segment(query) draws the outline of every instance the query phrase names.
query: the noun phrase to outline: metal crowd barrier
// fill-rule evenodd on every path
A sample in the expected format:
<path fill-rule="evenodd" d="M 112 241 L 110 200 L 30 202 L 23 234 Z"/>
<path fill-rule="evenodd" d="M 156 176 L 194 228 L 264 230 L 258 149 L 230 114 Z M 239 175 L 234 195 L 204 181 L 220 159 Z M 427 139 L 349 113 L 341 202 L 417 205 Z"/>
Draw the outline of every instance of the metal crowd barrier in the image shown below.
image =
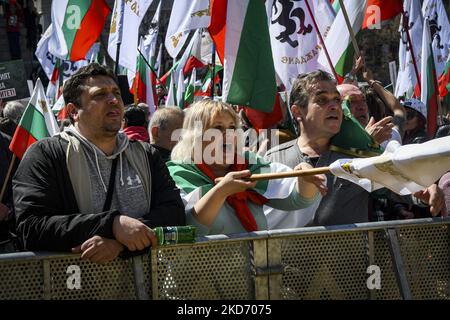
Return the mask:
<path fill-rule="evenodd" d="M 442 220 L 438 218 L 403 221 L 370 223 L 353 225 L 264 231 L 235 235 L 220 235 L 199 238 L 195 244 L 172 245 L 153 249 L 149 255 L 135 257 L 126 260 L 118 259 L 106 265 L 99 265 L 80 260 L 80 255 L 24 252 L 0 255 L 0 299 L 178 299 L 185 300 L 208 299 L 367 299 L 450 299 L 450 282 L 449 219 Z"/>

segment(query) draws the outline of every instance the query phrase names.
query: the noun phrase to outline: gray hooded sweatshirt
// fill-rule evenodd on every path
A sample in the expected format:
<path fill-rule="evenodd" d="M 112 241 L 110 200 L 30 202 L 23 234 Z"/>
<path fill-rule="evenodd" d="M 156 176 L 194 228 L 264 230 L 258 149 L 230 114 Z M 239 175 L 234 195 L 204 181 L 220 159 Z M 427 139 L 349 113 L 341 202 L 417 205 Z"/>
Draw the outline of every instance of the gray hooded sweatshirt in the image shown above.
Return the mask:
<path fill-rule="evenodd" d="M 61 136 L 69 141 L 68 156 L 67 154 L 69 172 L 80 209 L 84 213 L 93 213 L 102 212 L 106 197 L 113 160 L 117 157 L 119 157 L 116 173 L 114 191 L 112 199 L 111 210 L 117 210 L 126 215 L 135 218 L 141 217 L 149 211 L 150 205 L 150 193 L 148 189 L 148 184 L 150 184 L 148 177 L 143 177 L 127 156 L 126 150 L 129 149 L 129 141 L 126 135 L 122 133 L 117 133 L 117 145 L 112 155 L 108 156 L 95 145 L 88 140 L 73 126 L 68 126 L 61 135 Z M 75 158 L 69 156 L 69 152 L 73 152 L 75 150 L 79 151 Z M 89 178 L 87 183 L 85 173 Z M 75 165 L 70 163 L 70 161 L 77 163 Z M 84 202 L 87 201 L 91 202 L 90 205 Z M 86 171 L 87 164 L 87 173 L 78 171 Z"/>

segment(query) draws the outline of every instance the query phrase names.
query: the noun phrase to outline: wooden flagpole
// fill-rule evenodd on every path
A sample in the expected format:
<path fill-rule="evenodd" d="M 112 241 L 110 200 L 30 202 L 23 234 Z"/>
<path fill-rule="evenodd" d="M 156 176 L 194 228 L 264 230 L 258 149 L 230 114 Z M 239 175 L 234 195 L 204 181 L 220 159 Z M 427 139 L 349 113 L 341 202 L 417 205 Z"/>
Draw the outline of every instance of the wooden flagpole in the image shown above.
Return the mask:
<path fill-rule="evenodd" d="M 321 167 L 319 168 L 308 169 L 302 170 L 298 170 L 286 172 L 273 173 L 259 174 L 254 174 L 244 180 L 253 181 L 269 180 L 287 178 L 292 177 L 307 176 L 319 174 L 325 174 L 330 172 L 330 167 Z M 216 179 L 216 183 L 220 182 L 224 178 L 222 177 Z"/>
<path fill-rule="evenodd" d="M 356 56 L 358 59 L 361 55 L 360 50 L 358 46 L 354 32 L 347 13 L 343 0 L 339 0 L 340 6 L 349 32 L 352 42 L 356 55 Z"/>
<path fill-rule="evenodd" d="M 315 18 L 312 11 L 308 0 L 305 0 L 306 5 L 311 18 L 315 27 L 316 31 L 318 35 L 323 48 L 329 65 L 331 69 L 336 80 L 339 79 L 332 62 L 327 48 L 325 44 L 325 42 L 320 31 Z"/>

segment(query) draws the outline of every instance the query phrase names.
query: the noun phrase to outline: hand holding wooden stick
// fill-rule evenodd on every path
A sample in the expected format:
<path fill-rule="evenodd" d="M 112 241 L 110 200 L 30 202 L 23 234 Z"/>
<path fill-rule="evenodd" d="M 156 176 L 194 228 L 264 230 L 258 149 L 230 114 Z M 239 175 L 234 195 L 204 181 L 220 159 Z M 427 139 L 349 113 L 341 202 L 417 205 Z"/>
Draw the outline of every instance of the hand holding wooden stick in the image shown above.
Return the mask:
<path fill-rule="evenodd" d="M 277 179 L 287 178 L 291 177 L 306 176 L 312 175 L 329 173 L 331 168 L 327 167 L 319 167 L 321 168 L 316 168 L 305 170 L 299 170 L 286 172 L 272 173 L 258 174 L 254 174 L 247 178 L 245 180 L 254 181 L 266 180 Z M 220 180 L 224 177 L 221 177 L 216 179 L 216 183 L 220 182 Z"/>

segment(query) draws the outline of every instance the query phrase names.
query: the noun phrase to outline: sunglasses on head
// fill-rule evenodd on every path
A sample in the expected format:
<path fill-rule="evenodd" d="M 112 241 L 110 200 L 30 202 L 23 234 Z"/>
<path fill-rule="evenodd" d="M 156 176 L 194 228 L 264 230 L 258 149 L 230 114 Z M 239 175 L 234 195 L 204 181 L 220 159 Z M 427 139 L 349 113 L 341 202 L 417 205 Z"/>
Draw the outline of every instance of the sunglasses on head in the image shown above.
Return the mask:
<path fill-rule="evenodd" d="M 411 110 L 411 111 L 408 110 L 406 114 L 407 121 L 408 120 L 412 120 L 415 116 L 416 118 L 417 112 Z"/>

